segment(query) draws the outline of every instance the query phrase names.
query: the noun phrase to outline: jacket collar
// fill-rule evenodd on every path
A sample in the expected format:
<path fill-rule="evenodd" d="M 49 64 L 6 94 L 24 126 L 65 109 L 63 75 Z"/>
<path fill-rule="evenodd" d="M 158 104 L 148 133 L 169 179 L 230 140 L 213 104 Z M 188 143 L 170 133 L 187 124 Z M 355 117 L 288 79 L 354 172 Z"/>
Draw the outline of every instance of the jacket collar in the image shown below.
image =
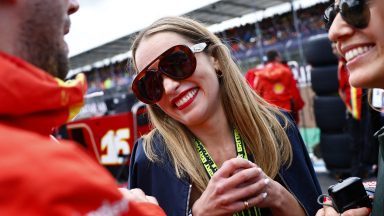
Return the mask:
<path fill-rule="evenodd" d="M 74 112 L 79 110 L 83 104 L 83 95 L 86 89 L 85 75 L 79 75 L 74 82 L 65 82 L 53 77 L 46 72 L 18 58 L 0 52 L 0 98 L 1 102 L 0 109 L 0 122 L 12 126 L 40 133 L 46 135 L 50 134 L 53 128 L 58 126 L 69 120 Z"/>

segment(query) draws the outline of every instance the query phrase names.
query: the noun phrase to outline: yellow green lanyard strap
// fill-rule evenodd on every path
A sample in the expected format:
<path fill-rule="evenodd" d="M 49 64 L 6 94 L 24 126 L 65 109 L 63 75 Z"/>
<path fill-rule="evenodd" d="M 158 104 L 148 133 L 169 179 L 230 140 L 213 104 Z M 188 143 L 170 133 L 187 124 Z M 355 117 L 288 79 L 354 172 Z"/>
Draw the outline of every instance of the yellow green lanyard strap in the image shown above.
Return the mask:
<path fill-rule="evenodd" d="M 215 163 L 204 146 L 201 141 L 196 138 L 195 139 L 195 145 L 200 157 L 202 163 L 210 178 L 214 175 L 213 174 L 219 169 Z M 243 158 L 248 160 L 248 157 L 246 152 L 245 145 L 240 135 L 236 129 L 234 129 L 234 140 L 235 140 L 237 156 L 241 156 Z M 238 216 L 261 216 L 261 213 L 260 209 L 255 207 L 251 207 L 235 214 L 233 215 Z"/>

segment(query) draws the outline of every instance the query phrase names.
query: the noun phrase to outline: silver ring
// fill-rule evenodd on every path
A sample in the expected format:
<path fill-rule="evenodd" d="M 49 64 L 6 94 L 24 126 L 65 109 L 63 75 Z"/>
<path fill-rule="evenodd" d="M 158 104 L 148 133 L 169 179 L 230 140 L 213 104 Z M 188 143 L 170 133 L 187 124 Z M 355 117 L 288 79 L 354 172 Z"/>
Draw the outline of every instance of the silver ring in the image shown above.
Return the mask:
<path fill-rule="evenodd" d="M 244 201 L 243 204 L 244 202 L 245 209 L 248 209 L 249 208 L 249 204 L 248 201 Z"/>

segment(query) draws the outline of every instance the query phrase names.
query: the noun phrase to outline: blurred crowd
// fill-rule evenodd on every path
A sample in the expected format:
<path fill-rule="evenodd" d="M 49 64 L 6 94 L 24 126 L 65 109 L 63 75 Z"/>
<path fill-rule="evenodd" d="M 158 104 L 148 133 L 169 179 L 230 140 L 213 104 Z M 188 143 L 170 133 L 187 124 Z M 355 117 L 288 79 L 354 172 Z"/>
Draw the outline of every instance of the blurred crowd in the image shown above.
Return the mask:
<path fill-rule="evenodd" d="M 87 80 L 89 84 L 88 93 L 91 93 L 99 91 L 111 91 L 114 89 L 130 89 L 130 85 L 132 81 L 131 65 L 128 59 L 116 62 L 102 67 L 94 67 L 88 71 L 84 71 L 87 75 Z M 294 39 L 297 35 L 293 22 L 293 16 L 291 12 L 285 12 L 287 13 L 278 14 L 264 19 L 257 24 L 259 25 L 261 34 L 261 43 L 266 49 L 279 43 L 285 43 L 290 40 Z M 218 36 L 224 40 L 232 50 L 233 54 L 237 56 L 252 50 L 257 50 L 260 43 L 257 36 L 256 23 L 248 23 L 248 24 L 231 28 L 224 31 L 215 33 Z M 297 10 L 297 14 L 299 22 L 299 29 L 302 37 L 309 37 L 309 36 L 325 32 L 324 25 L 322 21 L 322 14 L 328 3 L 320 3 L 310 7 Z"/>
<path fill-rule="evenodd" d="M 109 89 L 128 87 L 130 86 L 132 80 L 132 76 L 127 72 L 131 71 L 127 68 L 128 60 L 124 60 L 99 68 L 93 68 L 90 70 L 85 72 L 87 75 L 87 79 L 89 87 L 87 93 L 91 93 L 104 90 L 111 90 Z"/>
<path fill-rule="evenodd" d="M 238 27 L 234 27 L 221 32 L 217 33 L 218 36 L 227 40 L 234 53 L 241 52 L 250 49 L 258 48 L 258 46 L 270 46 L 280 42 L 285 42 L 296 37 L 297 33 L 294 26 L 294 22 L 292 12 L 288 12 L 272 16 L 264 19 L 258 23 L 260 29 L 257 29 L 256 23 L 250 23 Z M 307 37 L 313 35 L 325 32 L 322 17 L 323 12 L 328 3 L 320 3 L 311 7 L 297 10 L 298 22 L 299 26 L 298 27 L 299 31 L 303 37 Z M 257 40 L 260 36 L 261 41 Z M 259 35 L 256 33 L 260 31 Z"/>

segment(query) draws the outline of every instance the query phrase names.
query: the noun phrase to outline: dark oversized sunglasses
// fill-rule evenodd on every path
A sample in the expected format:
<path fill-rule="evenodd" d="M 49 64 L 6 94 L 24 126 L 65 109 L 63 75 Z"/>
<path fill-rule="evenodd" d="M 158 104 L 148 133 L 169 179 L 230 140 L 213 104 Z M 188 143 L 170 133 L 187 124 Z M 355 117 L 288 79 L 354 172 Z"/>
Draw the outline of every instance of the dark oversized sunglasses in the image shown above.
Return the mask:
<path fill-rule="evenodd" d="M 182 80 L 187 78 L 191 76 L 194 72 L 196 68 L 196 59 L 193 53 L 201 52 L 207 47 L 207 43 L 200 43 L 189 47 L 185 45 L 177 45 L 170 48 L 163 53 L 146 66 L 144 69 L 139 72 L 135 78 L 132 83 L 132 89 L 137 98 L 141 101 L 147 104 L 153 104 L 159 101 L 164 93 L 163 80 L 162 75 L 167 76 L 175 80 Z M 158 60 L 158 65 L 157 69 L 149 68 Z"/>
<path fill-rule="evenodd" d="M 325 10 L 324 15 L 325 29 L 329 30 L 336 16 L 339 12 L 345 22 L 354 27 L 359 29 L 363 29 L 367 27 L 369 23 L 370 19 L 370 13 L 369 6 L 366 0 L 340 0 L 339 5 L 332 4 Z"/>

